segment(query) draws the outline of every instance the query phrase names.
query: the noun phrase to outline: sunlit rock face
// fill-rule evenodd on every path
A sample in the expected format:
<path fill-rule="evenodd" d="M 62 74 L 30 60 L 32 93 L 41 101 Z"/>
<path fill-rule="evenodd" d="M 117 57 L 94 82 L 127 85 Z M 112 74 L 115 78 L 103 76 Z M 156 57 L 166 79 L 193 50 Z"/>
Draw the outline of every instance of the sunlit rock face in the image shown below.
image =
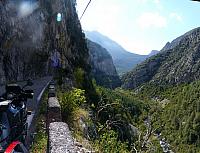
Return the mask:
<path fill-rule="evenodd" d="M 105 86 L 105 87 L 112 88 L 119 87 L 121 82 L 118 75 L 111 56 L 106 49 L 101 46 L 100 45 L 89 40 L 87 42 L 89 50 L 90 58 L 90 63 L 92 67 L 92 75 L 95 79 L 98 85 Z"/>
<path fill-rule="evenodd" d="M 133 89 L 147 82 L 155 84 L 164 85 L 171 85 L 185 83 L 189 83 L 196 80 L 200 80 L 200 27 L 190 31 L 174 40 L 171 44 L 168 43 L 161 52 L 140 64 L 134 69 L 130 72 L 126 74 L 122 77 L 123 84 L 122 86 L 127 89 Z"/>
<path fill-rule="evenodd" d="M 74 0 L 47 0 L 31 1 L 12 0 L 8 1 L 0 1 L 0 57 L 0 84 L 12 81 L 21 80 L 25 80 L 29 78 L 36 78 L 48 75 L 53 73 L 51 61 L 51 54 L 56 49 L 60 53 L 61 65 L 60 67 L 64 69 L 65 75 L 73 78 L 73 72 L 76 67 L 79 67 L 86 71 L 90 72 L 90 68 L 88 65 L 88 58 L 89 56 L 84 34 L 82 32 L 80 23 L 76 12 Z M 56 16 L 59 12 L 61 15 L 61 21 L 57 22 Z"/>

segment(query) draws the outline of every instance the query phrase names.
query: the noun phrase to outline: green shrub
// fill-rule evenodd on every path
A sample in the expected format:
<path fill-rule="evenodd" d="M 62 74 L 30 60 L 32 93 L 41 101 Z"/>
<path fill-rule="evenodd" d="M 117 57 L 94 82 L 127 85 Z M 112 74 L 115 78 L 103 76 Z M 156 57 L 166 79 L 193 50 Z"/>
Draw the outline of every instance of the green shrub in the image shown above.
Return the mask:
<path fill-rule="evenodd" d="M 75 68 L 74 74 L 76 81 L 76 82 L 78 86 L 78 87 L 82 87 L 82 85 L 84 81 L 84 75 L 85 73 L 82 68 L 77 68 L 76 70 Z"/>
<path fill-rule="evenodd" d="M 63 117 L 67 119 L 67 118 L 71 116 L 74 111 L 82 104 L 86 102 L 85 91 L 80 89 L 74 88 L 70 92 L 66 92 L 59 96 L 61 107 Z"/>
<path fill-rule="evenodd" d="M 128 149 L 128 147 L 126 143 L 123 143 L 117 139 L 117 133 L 111 130 L 112 131 L 109 131 L 101 135 L 99 139 L 95 141 L 95 150 L 96 148 L 99 152 L 108 153 L 125 153 L 129 152 Z"/>

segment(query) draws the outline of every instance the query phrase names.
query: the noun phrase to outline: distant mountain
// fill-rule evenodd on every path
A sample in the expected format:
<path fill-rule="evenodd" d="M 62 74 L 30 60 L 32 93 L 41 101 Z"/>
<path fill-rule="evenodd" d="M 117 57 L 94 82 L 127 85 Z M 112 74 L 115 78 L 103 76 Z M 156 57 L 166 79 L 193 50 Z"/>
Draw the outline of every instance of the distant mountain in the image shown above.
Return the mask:
<path fill-rule="evenodd" d="M 87 44 L 89 49 L 90 60 L 90 64 L 92 67 L 92 77 L 94 77 L 98 85 L 99 85 L 110 88 L 115 88 L 120 86 L 122 84 L 118 75 L 111 56 L 106 49 L 101 46 L 100 45 L 89 40 L 87 40 Z"/>
<path fill-rule="evenodd" d="M 123 85 L 121 85 L 125 88 L 132 89 L 137 87 L 143 84 L 148 82 L 150 83 L 166 85 L 167 84 L 176 84 L 192 82 L 192 81 L 200 79 L 200 28 L 196 28 L 179 37 L 170 43 L 169 43 L 156 55 L 146 60 L 133 69 L 132 71 L 126 74 L 122 77 Z"/>
<path fill-rule="evenodd" d="M 135 66 L 143 61 L 148 57 L 150 56 L 146 55 L 140 55 L 132 53 L 131 53 L 127 51 L 121 46 L 117 43 L 106 36 L 103 35 L 98 32 L 94 31 L 90 32 L 86 31 L 85 33 L 87 38 L 101 45 L 102 46 L 107 49 L 107 50 L 111 55 L 113 59 L 115 67 L 116 67 L 118 74 L 122 75 L 123 74 L 129 71 L 135 67 Z"/>

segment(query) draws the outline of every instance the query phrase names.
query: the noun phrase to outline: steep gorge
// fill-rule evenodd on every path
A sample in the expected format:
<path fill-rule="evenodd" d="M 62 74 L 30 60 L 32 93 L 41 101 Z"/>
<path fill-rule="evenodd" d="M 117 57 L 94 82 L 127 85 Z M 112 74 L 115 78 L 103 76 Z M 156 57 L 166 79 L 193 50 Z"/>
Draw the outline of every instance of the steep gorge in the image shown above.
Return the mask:
<path fill-rule="evenodd" d="M 88 40 L 87 42 L 89 50 L 90 58 L 90 64 L 92 68 L 91 74 L 93 78 L 95 78 L 97 84 L 108 88 L 115 88 L 120 86 L 122 84 L 118 75 L 111 56 L 107 50 L 98 44 Z"/>

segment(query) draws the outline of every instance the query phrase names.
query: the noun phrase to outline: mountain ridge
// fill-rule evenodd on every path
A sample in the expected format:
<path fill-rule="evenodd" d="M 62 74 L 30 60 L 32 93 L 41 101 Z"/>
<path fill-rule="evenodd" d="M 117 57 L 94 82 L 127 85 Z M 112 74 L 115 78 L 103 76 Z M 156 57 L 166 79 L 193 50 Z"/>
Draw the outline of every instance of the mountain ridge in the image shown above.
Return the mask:
<path fill-rule="evenodd" d="M 183 39 L 185 38 L 183 37 L 186 37 L 190 35 L 194 32 L 196 32 L 194 31 L 199 29 L 197 28 L 195 28 L 191 30 L 178 37 L 170 42 L 167 42 L 165 46 L 160 50 L 162 51 L 172 49 L 178 45 L 181 41 Z"/>
<path fill-rule="evenodd" d="M 91 31 L 93 32 L 86 31 L 85 33 L 87 38 L 91 40 L 96 43 L 100 44 L 102 47 L 106 48 L 111 55 L 113 59 L 115 67 L 116 67 L 118 74 L 122 75 L 123 73 L 127 72 L 137 65 L 138 64 L 143 61 L 148 57 L 150 56 L 146 55 L 140 55 L 126 51 L 123 47 L 116 42 L 111 39 L 108 37 L 104 35 L 103 35 L 96 31 Z"/>
<path fill-rule="evenodd" d="M 198 79 L 200 79 L 200 28 L 196 28 L 191 31 L 185 35 L 182 35 L 181 40 L 179 41 L 177 46 L 175 46 L 171 49 L 162 51 L 156 55 L 146 60 L 140 64 L 130 72 L 129 72 L 122 77 L 123 84 L 122 87 L 128 89 L 133 89 L 145 83 L 150 82 L 150 83 L 166 85 L 167 84 L 171 85 L 173 84 L 188 83 Z"/>

